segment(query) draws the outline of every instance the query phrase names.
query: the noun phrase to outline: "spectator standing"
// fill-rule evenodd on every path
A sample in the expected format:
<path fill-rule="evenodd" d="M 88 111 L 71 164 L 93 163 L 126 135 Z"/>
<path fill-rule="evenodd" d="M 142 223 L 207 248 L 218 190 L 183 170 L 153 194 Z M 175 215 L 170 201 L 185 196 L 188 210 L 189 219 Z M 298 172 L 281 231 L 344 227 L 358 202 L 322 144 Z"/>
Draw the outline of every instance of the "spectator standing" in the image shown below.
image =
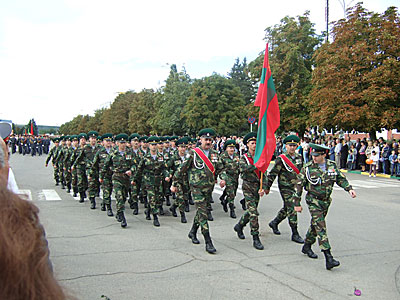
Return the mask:
<path fill-rule="evenodd" d="M 386 140 L 386 142 L 384 142 L 384 145 L 381 152 L 381 156 L 382 169 L 384 174 L 389 174 L 390 170 L 390 165 L 389 158 L 391 151 L 391 149 L 389 145 Z"/>
<path fill-rule="evenodd" d="M 342 140 L 342 146 L 340 154 L 340 167 L 341 169 L 345 169 L 346 167 L 347 158 L 349 150 L 349 148 L 348 143 L 344 140 Z"/>
<path fill-rule="evenodd" d="M 352 144 L 349 151 L 348 152 L 347 165 L 347 169 L 351 170 L 355 170 L 356 164 L 356 162 L 357 150 L 356 150 L 354 145 Z"/>
<path fill-rule="evenodd" d="M 359 155 L 357 155 L 359 163 L 360 168 L 361 166 L 361 171 L 363 172 L 365 171 L 366 159 L 367 159 L 366 152 L 367 146 L 366 148 L 366 143 L 363 141 L 360 142 L 361 146 L 359 150 Z"/>
<path fill-rule="evenodd" d="M 377 167 L 379 160 L 379 154 L 375 151 L 377 150 L 372 150 L 372 152 L 370 158 L 372 161 L 371 165 L 370 163 L 369 177 L 372 177 L 372 172 L 374 172 L 374 177 L 376 177 Z"/>
<path fill-rule="evenodd" d="M 340 160 L 342 145 L 341 141 L 338 139 L 336 139 L 335 154 L 335 159 L 336 165 L 337 165 L 339 169 L 340 167 Z"/>
<path fill-rule="evenodd" d="M 397 156 L 395 150 L 392 150 L 391 153 L 390 157 L 389 155 L 390 169 L 390 174 L 393 176 L 397 174 L 398 164 L 398 154 Z"/>
<path fill-rule="evenodd" d="M 329 143 L 329 149 L 330 147 L 329 154 L 329 159 L 333 161 L 335 161 L 335 142 L 333 141 Z"/>

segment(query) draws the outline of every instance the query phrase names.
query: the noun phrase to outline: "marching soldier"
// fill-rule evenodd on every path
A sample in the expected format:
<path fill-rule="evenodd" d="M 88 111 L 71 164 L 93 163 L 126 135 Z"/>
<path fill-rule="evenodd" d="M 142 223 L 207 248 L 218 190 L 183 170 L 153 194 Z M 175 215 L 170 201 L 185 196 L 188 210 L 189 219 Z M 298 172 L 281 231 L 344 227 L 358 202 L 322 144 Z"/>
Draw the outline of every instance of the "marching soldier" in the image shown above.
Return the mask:
<path fill-rule="evenodd" d="M 240 171 L 242 179 L 243 179 L 242 188 L 246 203 L 246 210 L 239 222 L 233 227 L 240 239 L 245 239 L 243 228 L 250 222 L 251 235 L 253 236 L 253 247 L 259 250 L 263 250 L 264 248 L 259 238 L 258 210 L 257 210 L 260 199 L 264 194 L 264 189 L 260 189 L 260 179 L 263 174 L 255 167 L 254 162 L 257 134 L 253 132 L 246 134 L 243 141 L 248 147 L 248 152 L 241 157 L 240 162 Z M 263 181 L 263 187 L 266 187 L 265 181 Z"/>
<path fill-rule="evenodd" d="M 139 154 L 142 159 L 147 153 L 148 151 L 148 146 L 149 146 L 147 142 L 148 136 L 145 135 L 139 138 L 140 149 Z M 144 203 L 145 208 L 147 208 L 148 201 L 147 200 L 147 192 L 144 186 L 139 182 L 140 189 L 139 192 L 139 198 L 141 203 Z M 140 181 L 141 179 L 139 178 L 138 180 Z"/>
<path fill-rule="evenodd" d="M 70 156 L 69 163 L 66 165 L 70 167 L 71 175 L 71 183 L 73 191 L 73 197 L 77 197 L 78 189 L 78 181 L 77 170 L 72 168 L 72 166 L 76 158 L 78 153 L 79 143 L 79 139 L 77 135 L 73 135 L 72 137 L 71 135 L 72 145 L 70 151 L 72 152 Z"/>
<path fill-rule="evenodd" d="M 144 187 L 147 192 L 148 198 L 148 203 L 146 211 L 146 219 L 151 220 L 150 214 L 153 214 L 153 225 L 158 227 L 160 225 L 157 214 L 162 203 L 162 181 L 165 177 L 166 182 L 170 180 L 169 175 L 166 168 L 167 168 L 166 163 L 162 154 L 158 152 L 157 147 L 160 141 L 158 136 L 152 136 L 147 139 L 150 149 L 147 153 L 141 160 L 138 166 L 135 181 L 140 179 L 142 187 Z"/>
<path fill-rule="evenodd" d="M 99 176 L 101 170 L 103 169 L 105 161 L 110 154 L 112 150 L 111 145 L 112 138 L 112 134 L 106 133 L 100 137 L 103 141 L 103 145 L 99 149 L 95 155 L 92 165 L 91 169 L 89 171 L 89 181 L 92 180 L 92 176 Z M 111 205 L 112 185 L 112 173 L 111 169 L 107 169 L 104 175 L 101 185 L 103 193 L 103 200 L 101 204 L 101 210 L 105 212 L 107 207 L 107 215 L 111 217 L 113 216 Z"/>
<path fill-rule="evenodd" d="M 60 185 L 59 184 L 59 173 L 58 166 L 56 162 L 56 158 L 59 146 L 59 138 L 54 138 L 54 142 L 55 146 L 50 149 L 48 156 L 45 163 L 45 167 L 47 167 L 50 160 L 52 160 L 52 164 L 54 169 L 54 179 L 56 182 L 56 186 Z"/>
<path fill-rule="evenodd" d="M 131 183 L 131 177 L 136 168 L 136 162 L 130 151 L 127 151 L 126 143 L 128 140 L 128 135 L 124 133 L 116 135 L 115 139 L 118 143 L 118 148 L 112 152 L 106 159 L 100 174 L 100 182 L 103 183 L 106 178 L 106 174 L 109 174 L 110 170 L 112 171 L 112 184 L 115 192 L 117 213 L 116 215 L 117 221 L 121 223 L 121 227 L 125 228 L 127 225 L 126 219 L 124 215 L 125 205 L 129 187 Z"/>
<path fill-rule="evenodd" d="M 80 199 L 79 202 L 83 204 L 85 197 L 86 199 L 86 192 L 88 185 L 88 181 L 86 171 L 86 162 L 84 158 L 84 154 L 87 138 L 87 134 L 85 133 L 80 133 L 78 136 L 80 143 L 79 141 L 79 146 L 77 150 L 76 155 L 74 155 L 74 161 L 71 168 L 73 172 L 76 168 L 77 178 L 78 191 L 80 195 Z"/>
<path fill-rule="evenodd" d="M 327 236 L 325 219 L 332 200 L 330 197 L 335 183 L 348 192 L 352 198 L 356 198 L 356 193 L 345 177 L 340 171 L 335 162 L 326 159 L 326 151 L 330 149 L 325 146 L 310 143 L 312 160 L 304 165 L 299 175 L 299 179 L 296 185 L 296 193 L 294 194 L 295 208 L 296 212 L 301 212 L 302 208 L 300 202 L 303 187 L 307 191 L 306 200 L 311 216 L 311 224 L 306 235 L 305 243 L 301 251 L 311 258 L 317 258 L 317 255 L 312 251 L 311 246 L 315 242 L 317 237 L 321 251 L 324 253 L 326 261 L 326 269 L 329 270 L 340 265 L 339 261 L 335 260 L 331 253 L 331 247 Z"/>
<path fill-rule="evenodd" d="M 67 189 L 67 193 L 70 193 L 71 189 L 72 178 L 71 171 L 71 157 L 73 154 L 73 149 L 71 143 L 73 136 L 67 136 L 65 137 L 66 141 L 66 147 L 64 150 L 63 166 L 64 170 L 64 176 Z"/>
<path fill-rule="evenodd" d="M 216 135 L 214 130 L 208 128 L 200 131 L 199 135 L 201 138 L 201 146 L 193 149 L 188 158 L 178 169 L 173 176 L 173 181 L 171 191 L 175 193 L 178 191 L 178 183 L 183 179 L 185 174 L 188 173 L 190 187 L 197 211 L 194 219 L 193 224 L 188 236 L 195 245 L 200 243 L 196 236 L 198 228 L 200 227 L 205 240 L 206 247 L 206 251 L 211 254 L 215 253 L 216 251 L 210 236 L 208 222 L 208 209 L 210 193 L 212 193 L 216 180 L 217 175 L 222 171 L 222 167 L 218 161 L 218 156 L 212 148 L 212 138 Z M 221 179 L 220 186 L 225 187 L 225 181 Z"/>
<path fill-rule="evenodd" d="M 239 178 L 239 164 L 240 160 L 239 155 L 235 152 L 236 144 L 236 140 L 229 140 L 224 143 L 225 152 L 220 156 L 220 160 L 223 166 L 224 171 L 221 175 L 221 178 L 225 180 L 226 184 L 226 187 L 224 191 L 227 197 L 221 201 L 222 206 L 224 211 L 227 212 L 228 210 L 228 204 L 230 209 L 230 218 L 236 218 L 234 202 L 238 186 Z"/>
<path fill-rule="evenodd" d="M 134 215 L 138 215 L 139 209 L 138 200 L 140 188 L 140 182 L 139 180 L 136 184 L 130 187 L 130 196 L 129 200 L 130 208 L 133 209 L 133 213 Z M 133 133 L 129 138 L 129 139 L 131 146 L 130 150 L 131 150 L 133 156 L 137 163 L 138 164 L 140 163 L 141 157 L 143 157 L 142 153 L 140 151 L 140 147 L 139 143 L 140 135 L 136 133 Z"/>
<path fill-rule="evenodd" d="M 296 135 L 288 135 L 283 141 L 287 150 L 285 154 L 281 154 L 276 158 L 274 166 L 267 176 L 267 185 L 265 193 L 268 194 L 274 180 L 278 175 L 278 183 L 279 189 L 283 202 L 283 208 L 279 211 L 277 216 L 269 224 L 275 235 L 280 235 L 280 232 L 277 225 L 287 217 L 292 231 L 292 241 L 303 245 L 304 241 L 299 234 L 297 228 L 297 213 L 294 209 L 294 204 L 292 196 L 295 191 L 295 184 L 299 173 L 303 165 L 302 156 L 295 152 L 296 149 L 300 140 Z"/>

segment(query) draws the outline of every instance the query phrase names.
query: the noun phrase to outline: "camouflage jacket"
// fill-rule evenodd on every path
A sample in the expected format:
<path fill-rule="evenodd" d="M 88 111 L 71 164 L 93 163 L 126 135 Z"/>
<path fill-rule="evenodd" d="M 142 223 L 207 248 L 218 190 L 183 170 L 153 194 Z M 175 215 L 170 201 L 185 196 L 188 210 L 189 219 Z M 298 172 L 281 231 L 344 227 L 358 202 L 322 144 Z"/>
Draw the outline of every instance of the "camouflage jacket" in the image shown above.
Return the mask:
<path fill-rule="evenodd" d="M 111 147 L 108 152 L 105 147 L 101 146 L 95 155 L 94 159 L 93 160 L 92 166 L 89 171 L 89 176 L 91 176 L 94 174 L 99 174 L 100 170 L 102 170 L 104 166 L 105 161 L 112 151 Z M 111 177 L 112 175 L 111 169 L 107 169 L 106 177 Z"/>
<path fill-rule="evenodd" d="M 190 156 L 190 154 L 188 153 L 184 154 L 184 156 L 182 157 L 178 154 L 180 153 L 177 153 L 171 156 L 169 160 L 167 165 L 171 176 L 174 176 L 175 173 L 179 168 Z M 189 174 L 186 173 L 182 174 L 181 181 L 180 183 L 187 183 L 188 179 L 188 175 Z"/>
<path fill-rule="evenodd" d="M 223 170 L 223 165 L 219 162 L 218 153 L 214 150 L 210 148 L 208 157 L 215 169 L 215 174 L 212 173 L 206 165 L 196 153 L 194 150 L 189 151 L 189 156 L 187 160 L 182 164 L 174 174 L 172 186 L 177 186 L 177 182 L 182 182 L 186 172 L 188 174 L 190 186 L 201 188 L 213 188 L 217 177 Z M 198 148 L 202 151 L 201 147 Z"/>
<path fill-rule="evenodd" d="M 65 168 L 68 170 L 70 169 L 72 164 L 71 163 L 71 158 L 74 152 L 74 150 L 72 146 L 70 147 L 66 147 L 66 149 L 64 151 L 64 158 L 63 163 Z"/>
<path fill-rule="evenodd" d="M 227 182 L 233 179 L 233 180 L 237 180 L 239 178 L 240 170 L 240 158 L 238 154 L 236 153 L 233 154 L 233 158 L 230 157 L 226 151 L 220 155 L 220 162 L 222 165 L 224 170 L 221 174 L 221 179 L 225 180 Z"/>
<path fill-rule="evenodd" d="M 65 155 L 65 148 L 68 148 L 65 146 L 60 145 L 58 149 L 56 154 L 56 158 L 55 159 L 58 164 L 63 164 Z"/>
<path fill-rule="evenodd" d="M 135 181 L 141 181 L 150 184 L 154 184 L 156 178 L 158 179 L 168 177 L 169 175 L 164 157 L 161 153 L 157 152 L 154 160 L 149 150 L 146 155 L 142 158 L 138 165 L 136 174 L 135 175 Z"/>
<path fill-rule="evenodd" d="M 279 189 L 284 189 L 294 191 L 298 176 L 282 158 L 278 156 L 275 161 L 275 163 L 272 169 L 269 173 L 267 177 L 267 189 L 270 189 L 277 175 L 278 177 L 278 183 Z M 293 159 L 290 155 L 284 154 L 293 164 L 300 171 L 303 165 L 302 156 L 296 153 Z"/>
<path fill-rule="evenodd" d="M 92 147 L 90 144 L 86 144 L 83 149 L 81 148 L 79 148 L 79 152 L 74 164 L 76 164 L 85 165 L 87 169 L 90 169 L 92 165 L 94 158 L 95 155 L 100 148 L 100 146 L 96 144 L 96 145 Z"/>
<path fill-rule="evenodd" d="M 257 182 L 259 187 L 260 179 L 256 172 L 257 168 L 253 165 L 249 163 L 251 162 L 247 160 L 245 154 L 243 154 L 240 160 L 240 173 L 243 180 L 244 181 L 251 184 L 253 184 L 251 183 L 257 184 Z M 266 189 L 267 185 L 265 180 L 263 180 L 263 189 Z M 251 152 L 247 152 L 246 154 L 249 158 L 253 158 L 254 159 L 250 153 Z M 264 178 L 266 178 L 266 174 L 263 174 Z"/>
<path fill-rule="evenodd" d="M 106 175 L 112 173 L 112 177 L 118 179 L 118 178 L 123 179 L 130 179 L 124 172 L 130 171 L 135 172 L 137 163 L 133 157 L 131 151 L 126 151 L 122 153 L 118 149 L 110 152 L 110 153 L 106 158 L 103 166 L 100 171 L 100 175 L 99 178 L 102 179 L 106 178 Z"/>
<path fill-rule="evenodd" d="M 55 146 L 51 148 L 48 155 L 46 161 L 46 163 L 47 165 L 52 158 L 53 165 L 54 164 L 56 163 L 56 157 L 59 146 Z"/>
<path fill-rule="evenodd" d="M 311 161 L 304 165 L 298 177 L 296 185 L 296 191 L 294 194 L 295 206 L 300 206 L 301 197 L 303 188 L 308 192 L 307 197 L 315 198 L 321 200 L 326 200 L 330 198 L 333 188 L 334 183 L 343 188 L 344 190 L 349 191 L 353 189 L 344 175 L 340 171 L 335 162 L 330 160 L 326 160 L 326 170 L 324 171 L 316 164 Z"/>

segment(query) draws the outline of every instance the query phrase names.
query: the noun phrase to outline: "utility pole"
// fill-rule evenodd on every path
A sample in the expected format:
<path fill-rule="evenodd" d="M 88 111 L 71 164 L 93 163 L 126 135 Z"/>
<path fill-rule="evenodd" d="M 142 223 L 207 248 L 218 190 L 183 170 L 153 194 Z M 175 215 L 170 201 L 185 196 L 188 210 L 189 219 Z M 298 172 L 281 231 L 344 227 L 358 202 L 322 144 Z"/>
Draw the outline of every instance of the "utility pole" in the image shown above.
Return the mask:
<path fill-rule="evenodd" d="M 329 0 L 326 0 L 326 9 L 325 13 L 326 21 L 326 42 L 328 42 L 329 36 Z"/>

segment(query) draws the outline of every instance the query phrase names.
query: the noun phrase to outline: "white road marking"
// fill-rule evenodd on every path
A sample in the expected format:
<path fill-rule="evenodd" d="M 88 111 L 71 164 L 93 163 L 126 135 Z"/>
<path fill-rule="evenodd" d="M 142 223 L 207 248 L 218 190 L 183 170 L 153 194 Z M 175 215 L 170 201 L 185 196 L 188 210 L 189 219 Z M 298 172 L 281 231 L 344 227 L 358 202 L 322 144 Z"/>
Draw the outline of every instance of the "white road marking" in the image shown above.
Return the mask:
<path fill-rule="evenodd" d="M 32 201 L 32 194 L 30 190 L 22 190 L 20 189 L 18 194 L 24 199 L 30 201 Z"/>
<path fill-rule="evenodd" d="M 42 192 L 44 196 L 46 201 L 60 201 L 62 200 L 58 194 L 54 189 L 43 189 Z"/>

